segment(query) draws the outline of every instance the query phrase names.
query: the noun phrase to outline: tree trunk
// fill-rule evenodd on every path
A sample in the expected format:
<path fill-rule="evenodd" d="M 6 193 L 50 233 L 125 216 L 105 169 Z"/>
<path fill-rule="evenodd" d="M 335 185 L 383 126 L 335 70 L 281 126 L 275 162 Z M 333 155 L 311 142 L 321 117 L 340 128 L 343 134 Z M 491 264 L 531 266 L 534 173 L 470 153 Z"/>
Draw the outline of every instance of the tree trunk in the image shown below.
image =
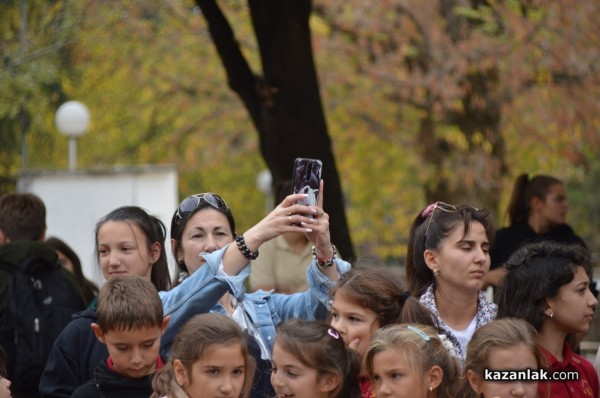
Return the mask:
<path fill-rule="evenodd" d="M 323 178 L 325 182 L 324 209 L 330 216 L 331 237 L 343 259 L 353 259 L 354 255 L 345 214 L 343 196 L 323 110 L 312 52 L 309 18 L 313 4 L 308 0 L 249 0 L 250 12 L 259 47 L 263 70 L 260 76 L 251 71 L 238 46 L 233 30 L 215 0 L 196 0 L 208 24 L 212 38 L 226 71 L 229 85 L 240 97 L 247 109 L 259 135 L 261 153 L 273 177 L 273 186 L 292 177 L 294 159 L 298 157 L 317 158 L 323 161 Z"/>

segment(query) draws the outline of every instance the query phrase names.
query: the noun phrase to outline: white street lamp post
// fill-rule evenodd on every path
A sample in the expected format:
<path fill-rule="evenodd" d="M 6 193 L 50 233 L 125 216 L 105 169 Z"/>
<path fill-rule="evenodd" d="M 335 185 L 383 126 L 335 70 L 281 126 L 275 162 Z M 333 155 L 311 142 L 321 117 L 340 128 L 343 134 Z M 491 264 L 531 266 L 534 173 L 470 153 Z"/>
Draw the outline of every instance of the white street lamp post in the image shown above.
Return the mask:
<path fill-rule="evenodd" d="M 265 213 L 269 213 L 272 209 L 272 199 L 273 201 L 272 194 L 273 196 L 272 187 L 272 176 L 269 170 L 262 170 L 258 175 L 256 179 L 256 185 L 259 190 L 264 194 L 265 198 Z"/>
<path fill-rule="evenodd" d="M 77 138 L 86 132 L 90 122 L 90 114 L 86 106 L 77 101 L 68 101 L 60 106 L 57 111 L 55 117 L 55 123 L 58 130 L 63 134 L 69 136 L 69 169 L 73 172 L 76 168 L 77 161 L 76 148 L 76 142 Z"/>

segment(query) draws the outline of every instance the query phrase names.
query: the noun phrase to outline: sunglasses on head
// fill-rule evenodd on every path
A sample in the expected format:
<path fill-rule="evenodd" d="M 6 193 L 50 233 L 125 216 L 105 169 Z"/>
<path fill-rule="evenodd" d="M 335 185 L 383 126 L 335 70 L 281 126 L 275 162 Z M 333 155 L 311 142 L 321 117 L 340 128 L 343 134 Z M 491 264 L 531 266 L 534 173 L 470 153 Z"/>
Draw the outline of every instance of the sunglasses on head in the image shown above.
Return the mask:
<path fill-rule="evenodd" d="M 230 209 L 224 200 L 219 195 L 208 192 L 209 193 L 204 193 L 192 195 L 183 200 L 178 207 L 174 217 L 174 223 L 178 224 L 199 208 L 202 204 L 206 204 L 224 213 L 229 213 Z"/>
<path fill-rule="evenodd" d="M 427 238 L 428 232 L 435 214 L 436 209 L 440 209 L 442 211 L 449 213 L 458 211 L 458 207 L 441 201 L 436 202 L 431 204 L 424 209 L 421 215 L 422 219 L 429 217 L 429 220 L 426 229 L 424 237 Z M 470 207 L 476 211 L 478 211 L 478 208 Z"/>

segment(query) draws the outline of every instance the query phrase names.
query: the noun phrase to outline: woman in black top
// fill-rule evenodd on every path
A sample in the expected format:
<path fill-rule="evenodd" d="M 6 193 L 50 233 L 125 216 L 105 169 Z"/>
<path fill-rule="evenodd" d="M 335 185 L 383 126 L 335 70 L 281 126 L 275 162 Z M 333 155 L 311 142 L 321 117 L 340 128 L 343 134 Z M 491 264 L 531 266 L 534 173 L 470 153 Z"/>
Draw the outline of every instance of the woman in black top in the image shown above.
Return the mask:
<path fill-rule="evenodd" d="M 566 222 L 566 218 L 569 206 L 566 190 L 562 181 L 554 177 L 545 175 L 537 175 L 531 178 L 526 174 L 522 174 L 516 179 L 507 212 L 510 222 L 509 226 L 498 230 L 493 244 L 490 250 L 491 264 L 490 271 L 486 277 L 486 284 L 498 286 L 507 271 L 502 267 L 511 254 L 524 244 L 545 240 L 550 240 L 565 243 L 577 243 L 585 246 L 584 242 Z"/>

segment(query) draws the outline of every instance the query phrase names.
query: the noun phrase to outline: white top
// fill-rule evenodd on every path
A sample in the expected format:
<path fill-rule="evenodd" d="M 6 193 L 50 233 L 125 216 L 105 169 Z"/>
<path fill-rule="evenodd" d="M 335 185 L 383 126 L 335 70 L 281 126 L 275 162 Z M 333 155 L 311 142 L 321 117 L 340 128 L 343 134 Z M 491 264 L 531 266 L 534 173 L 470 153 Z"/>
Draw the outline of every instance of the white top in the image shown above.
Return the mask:
<path fill-rule="evenodd" d="M 476 329 L 476 321 L 477 317 L 475 316 L 467 327 L 467 328 L 461 331 L 456 330 L 446 325 L 448 329 L 452 332 L 457 339 L 460 345 L 463 352 L 467 353 L 467 346 L 473 335 Z"/>
<path fill-rule="evenodd" d="M 267 360 L 271 360 L 271 354 L 267 346 L 261 336 L 255 328 L 252 322 L 249 320 L 247 315 L 242 307 L 237 305 L 234 297 L 233 299 L 235 308 L 231 316 L 231 318 L 239 325 L 241 329 L 248 333 L 251 336 L 255 338 L 261 350 L 261 359 Z"/>

